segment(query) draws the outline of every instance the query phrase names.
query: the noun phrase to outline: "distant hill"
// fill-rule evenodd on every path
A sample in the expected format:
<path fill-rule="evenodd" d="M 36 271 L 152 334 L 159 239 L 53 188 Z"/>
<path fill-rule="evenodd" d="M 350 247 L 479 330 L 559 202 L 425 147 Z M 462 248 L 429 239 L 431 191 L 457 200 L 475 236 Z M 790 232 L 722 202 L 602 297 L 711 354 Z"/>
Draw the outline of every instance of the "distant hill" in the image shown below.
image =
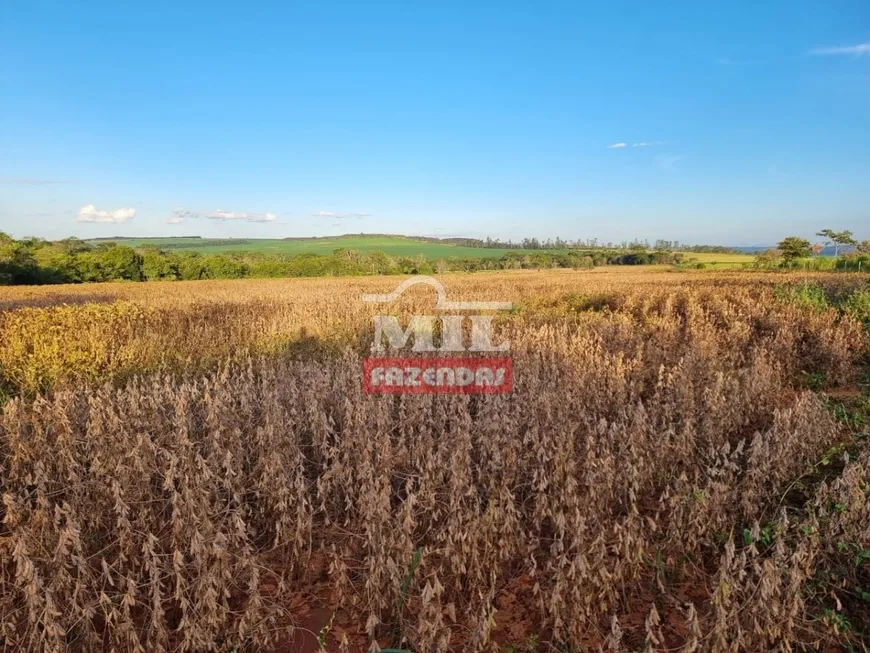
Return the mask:
<path fill-rule="evenodd" d="M 452 239 L 422 238 L 396 235 L 376 234 L 349 234 L 332 237 L 319 237 L 272 239 L 216 239 L 196 237 L 149 238 L 116 238 L 90 239 L 91 243 L 116 242 L 135 247 L 153 246 L 162 249 L 182 251 L 186 250 L 207 253 L 240 252 L 255 252 L 292 255 L 306 253 L 324 255 L 330 255 L 337 249 L 350 249 L 364 252 L 379 250 L 394 256 L 416 256 L 421 254 L 431 259 L 459 257 L 464 258 L 484 258 L 499 257 L 510 251 L 526 251 L 517 249 L 476 247 L 467 245 L 478 241 L 471 239 Z"/>
<path fill-rule="evenodd" d="M 422 255 L 432 260 L 443 258 L 498 258 L 509 252 L 532 253 L 541 250 L 535 247 L 524 249 L 516 243 L 500 246 L 487 246 L 483 240 L 460 237 L 443 238 L 386 234 L 346 234 L 337 236 L 303 237 L 288 237 L 280 239 L 233 238 L 207 238 L 196 236 L 183 236 L 152 238 L 117 237 L 88 240 L 92 243 L 115 242 L 134 247 L 144 247 L 151 246 L 166 250 L 185 251 L 196 251 L 202 253 L 246 253 L 251 252 L 292 255 L 304 254 L 331 255 L 335 250 L 344 248 L 364 252 L 379 250 L 392 256 L 411 257 Z M 737 261 L 751 261 L 750 255 L 769 248 L 764 246 L 748 247 L 722 248 L 728 250 L 720 253 L 686 253 L 687 257 L 698 260 Z M 746 258 L 740 257 L 740 252 L 746 253 Z M 563 249 L 550 251 L 567 251 Z"/>
<path fill-rule="evenodd" d="M 416 256 L 421 254 L 431 259 L 446 258 L 484 258 L 499 257 L 510 251 L 532 253 L 534 249 L 499 247 L 483 247 L 484 242 L 480 239 L 456 237 L 444 238 L 409 236 L 389 234 L 346 234 L 337 236 L 307 237 L 290 237 L 279 239 L 233 238 L 207 238 L 199 236 L 180 236 L 153 238 L 142 238 L 119 236 L 108 238 L 87 239 L 90 243 L 115 242 L 135 247 L 153 246 L 161 249 L 182 251 L 186 250 L 207 253 L 238 252 L 255 252 L 292 255 L 304 253 L 330 255 L 337 249 L 344 248 L 367 252 L 373 250 L 381 250 L 393 256 Z M 736 246 L 728 249 L 752 255 L 777 247 L 773 245 L 757 245 L 753 246 Z M 821 253 L 825 256 L 834 256 L 834 247 L 826 247 Z"/>

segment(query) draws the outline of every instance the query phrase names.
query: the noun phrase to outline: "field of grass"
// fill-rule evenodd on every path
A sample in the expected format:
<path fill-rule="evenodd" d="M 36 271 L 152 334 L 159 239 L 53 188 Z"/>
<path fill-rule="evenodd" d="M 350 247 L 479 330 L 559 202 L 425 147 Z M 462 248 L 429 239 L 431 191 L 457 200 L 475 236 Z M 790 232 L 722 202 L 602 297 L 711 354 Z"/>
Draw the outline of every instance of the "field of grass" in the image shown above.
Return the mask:
<path fill-rule="evenodd" d="M 464 247 L 445 243 L 434 243 L 403 236 L 361 235 L 348 235 L 331 238 L 309 238 L 294 240 L 264 239 L 157 238 L 108 240 L 138 247 L 149 245 L 180 251 L 196 251 L 201 253 L 252 252 L 293 255 L 305 253 L 331 255 L 336 249 L 345 248 L 364 252 L 379 250 L 393 256 L 413 257 L 422 255 L 431 260 L 442 258 L 498 258 L 509 252 L 532 254 L 536 250 L 513 250 Z M 739 268 L 754 261 L 755 257 L 749 254 L 688 253 L 683 253 L 686 261 L 702 263 L 709 269 L 722 269 Z"/>
<path fill-rule="evenodd" d="M 331 238 L 307 238 L 295 240 L 267 239 L 156 238 L 94 240 L 90 242 L 119 242 L 133 247 L 152 246 L 205 253 L 244 252 L 254 252 L 292 255 L 306 253 L 331 255 L 335 249 L 344 248 L 365 252 L 379 250 L 394 256 L 416 256 L 421 254 L 430 259 L 458 257 L 463 258 L 498 258 L 509 252 L 532 253 L 539 250 L 473 248 L 453 245 L 448 243 L 434 243 L 403 236 L 359 235 L 348 235 Z M 742 264 L 754 262 L 755 256 L 748 254 L 684 253 L 685 259 L 704 263 L 715 268 L 738 267 Z"/>
<path fill-rule="evenodd" d="M 742 267 L 744 264 L 753 263 L 756 257 L 751 254 L 734 254 L 712 253 L 705 253 L 683 252 L 686 261 L 704 263 L 705 267 L 718 269 L 737 268 Z"/>
<path fill-rule="evenodd" d="M 458 257 L 463 258 L 497 258 L 510 251 L 526 251 L 522 250 L 492 249 L 456 246 L 451 244 L 430 242 L 402 236 L 349 235 L 330 238 L 316 238 L 293 240 L 269 239 L 239 239 L 235 242 L 224 239 L 190 238 L 153 238 L 113 240 L 134 247 L 150 245 L 161 248 L 168 247 L 174 249 L 195 251 L 203 253 L 252 252 L 293 255 L 305 253 L 331 255 L 335 249 L 344 248 L 365 252 L 379 250 L 393 256 L 406 256 L 413 257 L 421 254 L 431 259 Z"/>
<path fill-rule="evenodd" d="M 442 275 L 448 300 L 512 301 L 493 321 L 493 342 L 509 342 L 515 382 L 512 394 L 374 395 L 363 391 L 362 367 L 374 341 L 373 316 L 388 312 L 401 322 L 434 312 L 434 289 L 416 285 L 391 304 L 365 303 L 361 296 L 393 291 L 401 277 L 370 277 L 133 283 L 0 288 L 0 649 L 11 651 L 169 651 L 363 652 L 374 646 L 433 652 L 866 650 L 870 644 L 870 398 L 866 386 L 870 348 L 870 285 L 865 274 L 672 271 L 635 268 Z"/>

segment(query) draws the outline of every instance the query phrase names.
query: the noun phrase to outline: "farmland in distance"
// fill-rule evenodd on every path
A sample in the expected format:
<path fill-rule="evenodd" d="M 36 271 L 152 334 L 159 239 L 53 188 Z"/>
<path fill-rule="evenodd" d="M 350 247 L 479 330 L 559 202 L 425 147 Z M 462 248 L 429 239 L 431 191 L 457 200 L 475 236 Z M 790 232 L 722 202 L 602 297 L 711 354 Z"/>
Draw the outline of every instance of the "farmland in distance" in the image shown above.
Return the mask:
<path fill-rule="evenodd" d="M 330 237 L 287 239 L 243 239 L 179 238 L 108 239 L 89 241 L 94 243 L 105 242 L 115 242 L 133 247 L 153 246 L 158 248 L 205 253 L 240 253 L 251 252 L 288 255 L 307 254 L 330 255 L 337 249 L 343 248 L 363 252 L 378 250 L 393 256 L 413 256 L 422 255 L 432 259 L 444 257 L 497 258 L 510 251 L 528 253 L 535 250 L 466 247 L 447 243 L 422 240 L 411 237 L 387 235 L 382 236 L 361 234 Z"/>

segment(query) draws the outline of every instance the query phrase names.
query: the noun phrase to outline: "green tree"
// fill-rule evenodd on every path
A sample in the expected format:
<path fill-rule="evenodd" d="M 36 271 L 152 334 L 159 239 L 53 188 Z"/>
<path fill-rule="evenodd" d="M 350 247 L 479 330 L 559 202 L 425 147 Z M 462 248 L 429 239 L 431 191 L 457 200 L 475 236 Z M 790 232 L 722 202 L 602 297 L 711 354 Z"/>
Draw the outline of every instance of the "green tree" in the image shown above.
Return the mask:
<path fill-rule="evenodd" d="M 828 242 L 833 243 L 835 251 L 835 257 L 839 255 L 840 248 L 851 245 L 857 245 L 857 241 L 855 240 L 851 231 L 846 230 L 837 232 L 831 229 L 825 229 L 815 234 L 829 239 Z"/>
<path fill-rule="evenodd" d="M 384 275 L 392 274 L 396 269 L 395 263 L 391 257 L 383 251 L 377 250 L 373 250 L 368 253 L 368 257 L 372 270 L 375 274 Z"/>
<path fill-rule="evenodd" d="M 46 247 L 41 247 L 34 254 L 35 261 L 39 268 L 40 281 L 44 283 L 72 283 L 82 281 L 77 264 L 76 255 L 68 253 L 58 242 Z"/>
<path fill-rule="evenodd" d="M 205 272 L 204 278 L 215 279 L 238 279 L 246 277 L 247 267 L 243 262 L 225 255 L 216 255 L 208 255 L 202 258 L 202 262 Z"/>
<path fill-rule="evenodd" d="M 337 276 L 356 275 L 363 275 L 371 272 L 367 257 L 363 253 L 347 248 L 340 248 L 333 251 L 333 255 L 329 260 L 329 267 L 330 273 Z"/>
<path fill-rule="evenodd" d="M 66 254 L 73 255 L 89 251 L 92 249 L 89 244 L 74 237 L 70 237 L 53 243 L 53 246 L 57 247 L 62 252 Z"/>
<path fill-rule="evenodd" d="M 783 258 L 787 261 L 803 258 L 807 258 L 811 256 L 812 252 L 812 244 L 806 239 L 794 236 L 790 236 L 782 240 L 778 245 L 778 249 L 781 253 Z"/>
<path fill-rule="evenodd" d="M 179 275 L 182 280 L 196 280 L 208 278 L 205 265 L 201 256 L 196 252 L 184 252 L 179 255 L 178 264 Z"/>
<path fill-rule="evenodd" d="M 29 248 L 0 231 L 0 284 L 36 283 L 38 279 L 38 267 Z"/>
<path fill-rule="evenodd" d="M 836 235 L 838 236 L 835 240 L 835 244 L 841 247 L 851 246 L 855 246 L 859 243 L 854 237 L 852 231 L 845 230 Z M 836 256 L 836 250 L 835 253 Z"/>
<path fill-rule="evenodd" d="M 172 259 L 167 255 L 155 247 L 149 247 L 142 250 L 142 271 L 145 279 L 149 281 L 154 280 L 172 280 L 177 279 L 179 275 L 177 267 Z"/>
<path fill-rule="evenodd" d="M 101 269 L 106 280 L 122 280 L 141 281 L 143 277 L 142 272 L 142 257 L 132 248 L 122 245 L 116 245 L 107 248 L 99 253 Z"/>
<path fill-rule="evenodd" d="M 327 265 L 330 258 L 311 253 L 305 253 L 294 256 L 291 260 L 288 269 L 288 275 L 293 276 L 311 277 L 314 276 L 324 276 L 327 272 Z"/>
<path fill-rule="evenodd" d="M 77 280 L 83 282 L 100 282 L 110 280 L 106 275 L 103 269 L 102 253 L 94 251 L 86 251 L 72 257 L 74 269 L 74 273 Z"/>

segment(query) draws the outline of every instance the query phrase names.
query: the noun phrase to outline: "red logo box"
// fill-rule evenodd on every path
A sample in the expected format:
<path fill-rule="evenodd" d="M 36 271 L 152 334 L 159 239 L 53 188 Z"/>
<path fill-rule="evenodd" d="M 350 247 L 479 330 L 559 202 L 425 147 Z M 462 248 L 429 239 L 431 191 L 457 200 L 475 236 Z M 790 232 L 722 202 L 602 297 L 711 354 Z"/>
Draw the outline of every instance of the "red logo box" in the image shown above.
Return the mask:
<path fill-rule="evenodd" d="M 513 377 L 512 360 L 507 357 L 368 357 L 363 360 L 363 391 L 370 394 L 484 394 L 513 393 Z"/>

